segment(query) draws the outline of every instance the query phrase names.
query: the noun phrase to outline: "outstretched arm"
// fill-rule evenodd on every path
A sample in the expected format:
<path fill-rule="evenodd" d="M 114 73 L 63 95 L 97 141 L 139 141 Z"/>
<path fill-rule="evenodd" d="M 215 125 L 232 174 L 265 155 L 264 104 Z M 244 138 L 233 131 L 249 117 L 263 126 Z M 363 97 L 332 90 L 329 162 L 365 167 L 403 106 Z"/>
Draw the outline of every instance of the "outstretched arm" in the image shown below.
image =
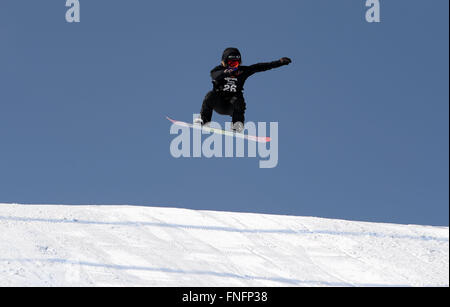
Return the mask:
<path fill-rule="evenodd" d="M 284 57 L 280 59 L 281 60 L 265 63 L 260 63 L 249 66 L 249 75 L 259 72 L 261 72 L 280 67 L 286 65 L 290 64 L 292 62 L 290 58 Z"/>

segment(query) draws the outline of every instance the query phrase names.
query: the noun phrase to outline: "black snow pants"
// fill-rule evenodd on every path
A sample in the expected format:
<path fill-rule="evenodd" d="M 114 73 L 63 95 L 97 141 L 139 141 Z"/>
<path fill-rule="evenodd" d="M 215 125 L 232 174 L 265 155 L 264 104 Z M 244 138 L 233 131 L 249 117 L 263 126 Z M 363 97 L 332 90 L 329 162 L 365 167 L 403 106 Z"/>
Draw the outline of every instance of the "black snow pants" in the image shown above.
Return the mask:
<path fill-rule="evenodd" d="M 232 116 L 232 123 L 240 122 L 244 123 L 245 119 L 245 115 L 246 105 L 244 98 L 242 94 L 232 95 L 226 95 L 219 92 L 213 90 L 208 93 L 205 97 L 202 105 L 201 112 L 201 117 L 204 123 L 211 122 L 213 110 L 222 115 L 227 115 Z"/>

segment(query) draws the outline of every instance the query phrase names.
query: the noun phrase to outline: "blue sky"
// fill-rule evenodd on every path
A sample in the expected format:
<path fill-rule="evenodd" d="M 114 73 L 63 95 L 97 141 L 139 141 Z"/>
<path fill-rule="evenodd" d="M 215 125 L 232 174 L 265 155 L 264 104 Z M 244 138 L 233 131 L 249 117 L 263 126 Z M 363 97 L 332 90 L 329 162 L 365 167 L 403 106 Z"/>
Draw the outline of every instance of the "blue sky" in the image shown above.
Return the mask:
<path fill-rule="evenodd" d="M 449 181 L 449 99 L 448 0 L 381 1 L 381 24 L 370 24 L 365 21 L 365 0 L 241 1 L 91 1 L 81 0 L 81 24 L 68 24 L 65 20 L 65 1 L 29 1 L 1 0 L 0 6 L 0 202 L 72 204 L 128 204 L 313 216 L 382 222 L 448 225 Z M 253 76 L 246 84 L 247 119 L 253 121 L 277 121 L 279 125 L 279 163 L 275 169 L 259 169 L 257 158 L 225 159 L 174 159 L 168 150 L 172 139 L 166 115 L 182 120 L 190 120 L 193 113 L 199 111 L 203 97 L 211 88 L 209 72 L 219 61 L 223 49 L 230 46 L 240 47 L 245 64 L 274 60 L 284 56 L 292 58 L 292 65 Z M 215 115 L 214 119 L 223 122 L 228 118 Z"/>

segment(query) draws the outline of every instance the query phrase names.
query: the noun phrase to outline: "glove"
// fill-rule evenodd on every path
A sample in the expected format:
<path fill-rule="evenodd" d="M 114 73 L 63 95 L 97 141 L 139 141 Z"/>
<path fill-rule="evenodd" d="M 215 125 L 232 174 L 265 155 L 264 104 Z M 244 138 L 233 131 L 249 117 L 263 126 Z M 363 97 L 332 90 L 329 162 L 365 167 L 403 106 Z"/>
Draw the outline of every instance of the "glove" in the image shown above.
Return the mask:
<path fill-rule="evenodd" d="M 287 65 L 291 63 L 292 61 L 291 59 L 287 57 L 284 57 L 280 59 L 280 61 L 283 65 Z"/>

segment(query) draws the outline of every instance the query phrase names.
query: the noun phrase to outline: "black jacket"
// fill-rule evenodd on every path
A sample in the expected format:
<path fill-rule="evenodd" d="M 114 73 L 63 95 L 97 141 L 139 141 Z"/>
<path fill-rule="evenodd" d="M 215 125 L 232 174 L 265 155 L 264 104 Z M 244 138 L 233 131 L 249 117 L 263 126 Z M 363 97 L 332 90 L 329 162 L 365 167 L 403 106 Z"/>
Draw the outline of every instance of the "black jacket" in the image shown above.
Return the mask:
<path fill-rule="evenodd" d="M 227 68 L 220 66 L 215 67 L 211 72 L 211 76 L 213 84 L 214 91 L 222 93 L 230 96 L 237 95 L 242 95 L 244 84 L 248 77 L 258 72 L 261 72 L 280 67 L 284 65 L 280 60 L 267 63 L 260 63 L 249 66 L 241 66 L 235 71 L 227 71 Z"/>

